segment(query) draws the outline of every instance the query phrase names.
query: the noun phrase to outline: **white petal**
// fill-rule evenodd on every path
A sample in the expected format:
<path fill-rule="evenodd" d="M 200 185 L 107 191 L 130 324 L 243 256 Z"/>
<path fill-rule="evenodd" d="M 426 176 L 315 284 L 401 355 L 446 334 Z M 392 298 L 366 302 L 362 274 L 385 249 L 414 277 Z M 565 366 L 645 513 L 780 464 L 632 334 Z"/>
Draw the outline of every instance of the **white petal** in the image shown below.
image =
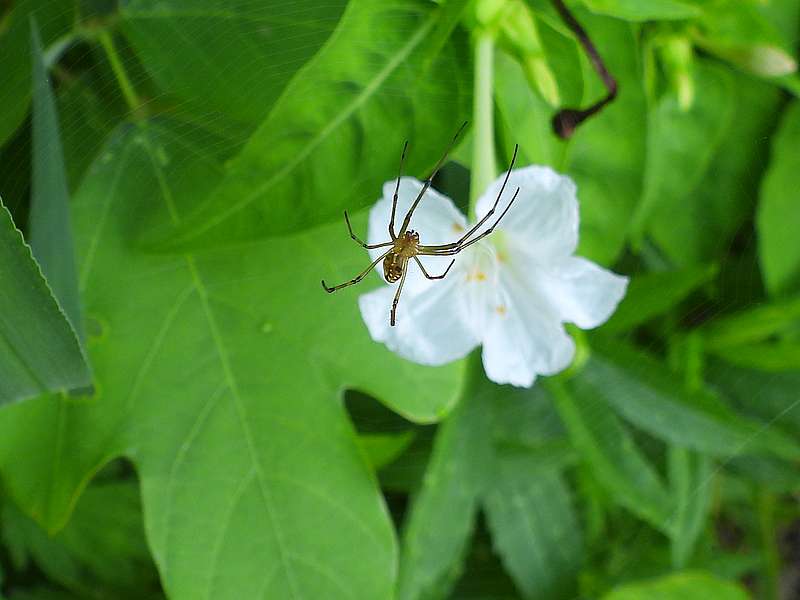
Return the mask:
<path fill-rule="evenodd" d="M 521 189 L 513 205 L 500 223 L 498 229 L 506 233 L 513 246 L 538 262 L 546 262 L 554 258 L 569 256 L 577 247 L 579 219 L 576 186 L 570 178 L 557 173 L 549 167 L 530 166 L 512 171 L 495 213 L 487 222 L 487 226 L 500 216 L 511 200 L 516 189 Z M 479 218 L 486 214 L 492 207 L 500 191 L 505 173 L 486 189 L 478 202 L 475 210 Z"/>
<path fill-rule="evenodd" d="M 507 270 L 502 270 L 500 302 L 496 308 L 483 341 L 483 363 L 487 376 L 495 382 L 527 387 L 532 385 L 537 374 L 550 375 L 561 371 L 571 363 L 575 350 L 574 342 L 566 333 L 557 316 L 552 313 L 537 293 L 526 286 L 525 282 Z"/>
<path fill-rule="evenodd" d="M 405 287 L 398 306 L 396 326 L 390 326 L 390 312 L 396 286 L 385 286 L 359 297 L 359 305 L 362 316 L 373 340 L 384 343 L 390 350 L 411 361 L 430 366 L 440 365 L 466 356 L 479 342 L 466 320 L 463 305 L 459 300 L 459 280 L 448 277 L 443 280 L 434 282 L 421 292 L 411 293 Z"/>
<path fill-rule="evenodd" d="M 628 278 L 609 271 L 584 258 L 578 257 L 567 257 L 548 266 L 536 274 L 536 285 L 547 298 L 549 303 L 557 313 L 562 321 L 572 322 L 584 329 L 596 327 L 608 320 L 625 294 L 628 282 Z"/>
<path fill-rule="evenodd" d="M 466 219 L 449 198 L 429 187 L 414 213 L 409 228 L 419 232 L 421 243 L 430 245 L 448 243 L 457 240 L 465 230 Z M 390 180 L 383 185 L 383 196 L 370 211 L 367 243 L 373 245 L 391 240 L 388 229 L 396 180 Z M 399 232 L 405 215 L 423 187 L 423 183 L 412 177 L 401 177 L 395 219 L 395 233 Z M 440 258 L 420 257 L 430 275 L 439 275 L 445 270 L 450 260 Z M 417 268 L 411 268 L 405 286 L 409 290 L 417 291 L 427 287 L 427 282 Z M 387 248 L 369 250 L 371 261 L 381 255 Z M 382 265 L 378 265 L 376 271 L 383 278 Z"/>

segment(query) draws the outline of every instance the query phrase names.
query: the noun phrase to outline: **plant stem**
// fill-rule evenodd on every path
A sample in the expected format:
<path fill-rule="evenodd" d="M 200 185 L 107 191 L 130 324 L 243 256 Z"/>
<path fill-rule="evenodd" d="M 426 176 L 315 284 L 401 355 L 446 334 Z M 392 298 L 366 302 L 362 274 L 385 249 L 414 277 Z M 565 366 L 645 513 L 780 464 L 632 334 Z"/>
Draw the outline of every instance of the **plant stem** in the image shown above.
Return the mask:
<path fill-rule="evenodd" d="M 142 104 L 128 76 L 124 66 L 114 45 L 112 34 L 108 30 L 103 30 L 98 33 L 97 38 L 104 49 L 127 104 L 134 115 L 138 114 L 141 110 Z"/>
<path fill-rule="evenodd" d="M 473 155 L 471 175 L 469 217 L 475 220 L 475 207 L 477 200 L 497 175 L 494 139 L 493 82 L 494 40 L 492 33 L 485 31 L 478 31 L 474 40 L 474 94 L 473 117 L 475 125 L 473 139 Z"/>

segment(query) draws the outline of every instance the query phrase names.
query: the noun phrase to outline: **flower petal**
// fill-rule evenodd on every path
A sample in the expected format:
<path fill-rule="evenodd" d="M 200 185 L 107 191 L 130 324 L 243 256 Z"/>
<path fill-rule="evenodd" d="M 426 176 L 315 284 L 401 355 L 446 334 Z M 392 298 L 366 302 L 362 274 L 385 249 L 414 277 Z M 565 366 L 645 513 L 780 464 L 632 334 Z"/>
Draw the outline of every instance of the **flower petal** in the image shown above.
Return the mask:
<path fill-rule="evenodd" d="M 419 232 L 421 243 L 430 245 L 448 243 L 457 240 L 460 234 L 465 231 L 466 219 L 449 198 L 429 187 L 414 213 L 410 227 Z M 383 196 L 370 211 L 367 244 L 375 244 L 391 241 L 388 229 L 396 180 L 386 181 L 383 187 Z M 399 233 L 405 215 L 423 187 L 423 183 L 412 177 L 401 177 L 395 219 L 395 232 Z M 408 291 L 418 291 L 426 288 L 429 283 L 414 264 L 409 271 L 405 286 Z M 440 275 L 447 267 L 449 259 L 426 257 L 419 257 L 431 276 Z M 370 257 L 373 261 L 388 248 L 369 250 Z M 376 270 L 383 278 L 383 266 L 378 264 Z"/>
<path fill-rule="evenodd" d="M 584 329 L 596 327 L 608 320 L 625 294 L 628 282 L 628 278 L 609 271 L 584 258 L 578 257 L 567 257 L 543 269 L 537 269 L 536 283 L 543 295 L 547 297 L 549 303 L 558 314 L 562 321 L 572 322 Z"/>
<path fill-rule="evenodd" d="M 573 253 L 577 245 L 579 220 L 576 186 L 570 178 L 559 174 L 550 168 L 541 166 L 530 166 L 512 171 L 494 216 L 487 223 L 487 228 L 509 204 L 516 189 L 520 189 L 514 204 L 503 218 L 498 228 L 506 233 L 516 253 L 522 252 L 537 262 L 545 263 L 557 257 L 564 257 Z M 476 208 L 477 216 L 482 217 L 491 209 L 500 191 L 505 174 L 491 184 L 478 201 Z"/>
<path fill-rule="evenodd" d="M 464 357 L 479 344 L 479 340 L 468 325 L 463 307 L 458 295 L 459 280 L 449 276 L 443 280 L 434 282 L 423 290 L 415 293 L 405 289 L 398 305 L 396 326 L 390 326 L 390 312 L 396 286 L 384 286 L 359 297 L 359 305 L 362 316 L 373 340 L 384 343 L 390 350 L 411 361 L 426 365 L 436 366 Z"/>
<path fill-rule="evenodd" d="M 521 279 L 506 269 L 501 272 L 501 285 L 498 304 L 484 336 L 483 345 L 483 364 L 488 377 L 498 383 L 509 383 L 516 386 L 531 387 L 537 374 L 550 375 L 559 372 L 568 366 L 572 360 L 575 350 L 574 342 L 566 333 L 558 318 L 535 292 Z"/>

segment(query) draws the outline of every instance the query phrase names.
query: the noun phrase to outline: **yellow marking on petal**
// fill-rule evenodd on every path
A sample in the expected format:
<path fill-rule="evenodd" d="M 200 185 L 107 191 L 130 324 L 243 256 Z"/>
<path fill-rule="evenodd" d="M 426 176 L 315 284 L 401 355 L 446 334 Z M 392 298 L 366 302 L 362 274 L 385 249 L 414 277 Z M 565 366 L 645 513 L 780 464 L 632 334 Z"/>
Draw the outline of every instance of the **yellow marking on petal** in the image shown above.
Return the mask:
<path fill-rule="evenodd" d="M 507 307 L 504 305 L 497 305 L 495 309 L 497 313 L 501 316 L 505 316 L 507 313 Z"/>
<path fill-rule="evenodd" d="M 466 230 L 465 229 L 464 227 L 457 223 L 452 223 L 452 228 L 455 233 L 461 233 Z"/>
<path fill-rule="evenodd" d="M 481 271 L 476 269 L 474 272 L 467 273 L 466 280 L 469 281 L 475 281 L 482 282 L 487 280 L 487 275 Z"/>

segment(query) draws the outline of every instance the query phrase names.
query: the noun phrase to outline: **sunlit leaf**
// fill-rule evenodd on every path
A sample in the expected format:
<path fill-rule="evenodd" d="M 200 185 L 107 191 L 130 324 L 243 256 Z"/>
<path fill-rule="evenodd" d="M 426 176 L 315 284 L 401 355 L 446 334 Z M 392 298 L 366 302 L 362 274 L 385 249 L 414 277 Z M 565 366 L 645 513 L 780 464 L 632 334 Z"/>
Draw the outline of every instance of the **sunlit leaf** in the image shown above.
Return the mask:
<path fill-rule="evenodd" d="M 720 579 L 708 573 L 702 572 L 686 571 L 688 572 L 675 573 L 661 578 L 643 582 L 631 583 L 621 585 L 602 597 L 602 600 L 707 600 L 712 597 L 716 600 L 748 600 L 749 596 L 745 590 L 737 584 Z"/>
<path fill-rule="evenodd" d="M 132 242 L 152 224 L 181 217 L 200 191 L 222 175 L 212 138 L 193 130 L 162 123 L 123 129 L 93 165 L 75 199 L 74 219 L 79 256 L 82 299 L 96 335 L 90 340 L 100 397 L 75 404 L 47 398 L 0 412 L 0 463 L 5 480 L 18 503 L 52 529 L 64 523 L 75 496 L 93 471 L 113 456 L 124 452 L 135 461 L 141 478 L 148 539 L 170 598 L 237 598 L 269 594 L 279 597 L 312 598 L 387 597 L 394 582 L 396 542 L 374 479 L 357 447 L 354 433 L 338 397 L 345 386 L 363 389 L 414 420 L 431 421 L 446 413 L 459 387 L 460 364 L 441 369 L 416 368 L 371 342 L 354 300 L 370 286 L 331 297 L 319 288 L 320 275 L 345 278 L 365 263 L 366 253 L 350 241 L 340 222 L 302 235 L 225 250 L 184 256 L 154 256 L 140 253 Z M 324 249 L 343 241 L 334 259 Z M 364 213 L 353 220 L 358 229 L 365 227 Z"/>
<path fill-rule="evenodd" d="M 767 289 L 775 296 L 800 290 L 800 246 L 797 242 L 796 233 L 800 227 L 800 190 L 796 184 L 800 161 L 797 143 L 800 138 L 800 102 L 795 101 L 786 112 L 777 135 L 772 143 L 770 167 L 762 183 L 757 218 L 760 260 Z"/>

